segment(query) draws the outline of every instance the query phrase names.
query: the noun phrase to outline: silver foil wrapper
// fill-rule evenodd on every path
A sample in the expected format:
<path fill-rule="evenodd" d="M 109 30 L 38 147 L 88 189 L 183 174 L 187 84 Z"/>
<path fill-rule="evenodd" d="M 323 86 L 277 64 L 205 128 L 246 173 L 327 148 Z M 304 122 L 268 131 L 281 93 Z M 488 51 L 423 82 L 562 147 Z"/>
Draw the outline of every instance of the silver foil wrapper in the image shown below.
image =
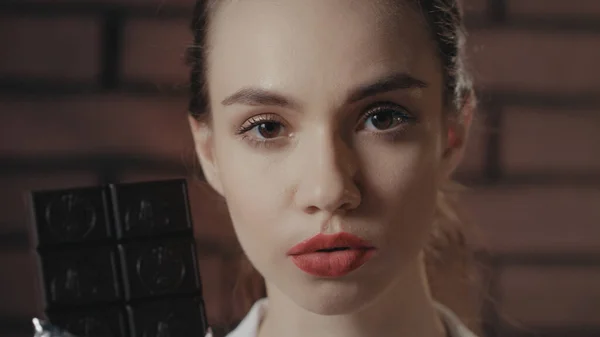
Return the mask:
<path fill-rule="evenodd" d="M 37 318 L 33 318 L 32 322 L 34 327 L 34 337 L 77 337 L 73 335 L 54 326 L 48 322 L 41 320 Z"/>

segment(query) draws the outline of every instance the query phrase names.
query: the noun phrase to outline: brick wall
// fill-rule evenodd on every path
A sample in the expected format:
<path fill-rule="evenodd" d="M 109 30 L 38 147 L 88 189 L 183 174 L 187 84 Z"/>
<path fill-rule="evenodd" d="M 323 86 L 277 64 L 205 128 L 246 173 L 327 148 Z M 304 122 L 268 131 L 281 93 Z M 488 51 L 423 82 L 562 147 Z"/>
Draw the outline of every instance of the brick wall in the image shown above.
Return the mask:
<path fill-rule="evenodd" d="M 600 113 L 600 1 L 594 0 L 467 0 L 465 6 L 470 35 L 469 55 L 481 102 L 465 161 L 456 177 L 470 188 L 464 199 L 472 221 L 477 224 L 477 243 L 491 254 L 482 255 L 482 261 L 490 265 L 490 298 L 481 309 L 485 319 L 483 330 L 489 336 L 600 336 Z M 23 336 L 29 317 L 42 311 L 24 193 L 29 190 L 91 185 L 109 181 L 135 181 L 191 175 L 193 150 L 186 122 L 186 70 L 181 59 L 190 38 L 187 28 L 192 0 L 4 0 L 0 5 L 0 168 L 0 335 Z M 233 263 L 225 248 L 236 243 L 223 208 L 207 189 L 191 180 L 191 192 L 209 319 L 216 325 L 232 312 L 225 299 L 231 290 Z"/>

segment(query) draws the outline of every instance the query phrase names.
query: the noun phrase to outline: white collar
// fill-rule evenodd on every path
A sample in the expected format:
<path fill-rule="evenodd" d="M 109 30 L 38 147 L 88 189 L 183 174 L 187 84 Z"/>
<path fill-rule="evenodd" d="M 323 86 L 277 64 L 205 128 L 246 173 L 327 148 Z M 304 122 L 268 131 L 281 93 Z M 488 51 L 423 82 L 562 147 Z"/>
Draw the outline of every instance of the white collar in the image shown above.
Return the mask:
<path fill-rule="evenodd" d="M 261 322 L 266 312 L 268 304 L 267 298 L 262 298 L 255 302 L 248 313 L 244 318 L 233 331 L 225 337 L 254 337 L 258 336 L 258 329 Z"/>
<path fill-rule="evenodd" d="M 228 337 L 255 337 L 257 336 L 260 323 L 266 312 L 268 303 L 267 298 L 263 298 L 254 303 L 254 304 L 248 313 L 233 331 L 226 336 Z M 450 337 L 476 337 L 460 320 L 451 310 L 438 302 L 434 302 L 434 304 L 448 330 Z M 206 337 L 212 337 L 210 334 Z"/>

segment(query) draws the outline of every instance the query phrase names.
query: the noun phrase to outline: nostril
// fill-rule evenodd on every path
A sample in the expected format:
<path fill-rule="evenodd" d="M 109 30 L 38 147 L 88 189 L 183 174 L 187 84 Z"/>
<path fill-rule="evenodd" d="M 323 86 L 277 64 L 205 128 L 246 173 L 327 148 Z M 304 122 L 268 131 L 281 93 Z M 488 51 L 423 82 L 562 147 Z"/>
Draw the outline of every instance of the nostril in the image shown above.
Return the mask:
<path fill-rule="evenodd" d="M 307 207 L 305 211 L 306 211 L 306 213 L 311 215 L 317 213 L 319 210 L 319 208 L 315 206 L 311 206 Z"/>

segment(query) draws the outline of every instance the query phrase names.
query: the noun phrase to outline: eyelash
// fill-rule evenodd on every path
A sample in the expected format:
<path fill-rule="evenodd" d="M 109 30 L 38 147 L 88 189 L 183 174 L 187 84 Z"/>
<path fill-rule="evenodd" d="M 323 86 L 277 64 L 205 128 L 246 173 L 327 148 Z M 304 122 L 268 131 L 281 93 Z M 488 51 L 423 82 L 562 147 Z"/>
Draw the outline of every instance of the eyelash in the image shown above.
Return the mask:
<path fill-rule="evenodd" d="M 242 140 L 247 141 L 254 147 L 261 147 L 268 148 L 276 144 L 274 139 L 259 139 L 248 135 L 248 132 L 260 125 L 264 123 L 278 123 L 282 125 L 285 123 L 282 118 L 275 114 L 264 114 L 262 115 L 254 116 L 247 120 L 236 132 L 237 135 L 241 135 Z"/>
<path fill-rule="evenodd" d="M 383 137 L 391 141 L 397 138 L 405 129 L 404 124 L 415 124 L 419 121 L 415 116 L 409 113 L 407 109 L 397 104 L 389 102 L 380 102 L 369 106 L 366 111 L 359 119 L 358 125 L 361 125 L 374 115 L 386 111 L 392 110 L 400 114 L 402 121 L 401 126 L 396 126 L 388 130 L 384 130 L 379 132 L 372 132 L 377 137 Z M 281 126 L 285 124 L 284 120 L 279 116 L 275 114 L 264 114 L 262 115 L 254 116 L 247 120 L 236 132 L 237 135 L 241 135 L 242 139 L 249 142 L 256 147 L 263 147 L 267 148 L 276 145 L 277 138 L 267 138 L 263 139 L 252 137 L 247 132 L 264 123 L 279 123 Z"/>
<path fill-rule="evenodd" d="M 365 122 L 370 118 L 379 113 L 387 111 L 392 111 L 399 114 L 399 118 L 402 120 L 402 124 L 414 124 L 418 122 L 417 118 L 410 113 L 403 107 L 397 104 L 389 102 L 383 102 L 372 105 L 368 108 L 366 113 L 363 114 L 359 120 L 359 125 L 361 125 Z M 405 128 L 396 126 L 388 130 L 382 130 L 377 134 L 394 132 Z M 398 116 L 394 116 L 394 118 L 398 118 Z"/>

